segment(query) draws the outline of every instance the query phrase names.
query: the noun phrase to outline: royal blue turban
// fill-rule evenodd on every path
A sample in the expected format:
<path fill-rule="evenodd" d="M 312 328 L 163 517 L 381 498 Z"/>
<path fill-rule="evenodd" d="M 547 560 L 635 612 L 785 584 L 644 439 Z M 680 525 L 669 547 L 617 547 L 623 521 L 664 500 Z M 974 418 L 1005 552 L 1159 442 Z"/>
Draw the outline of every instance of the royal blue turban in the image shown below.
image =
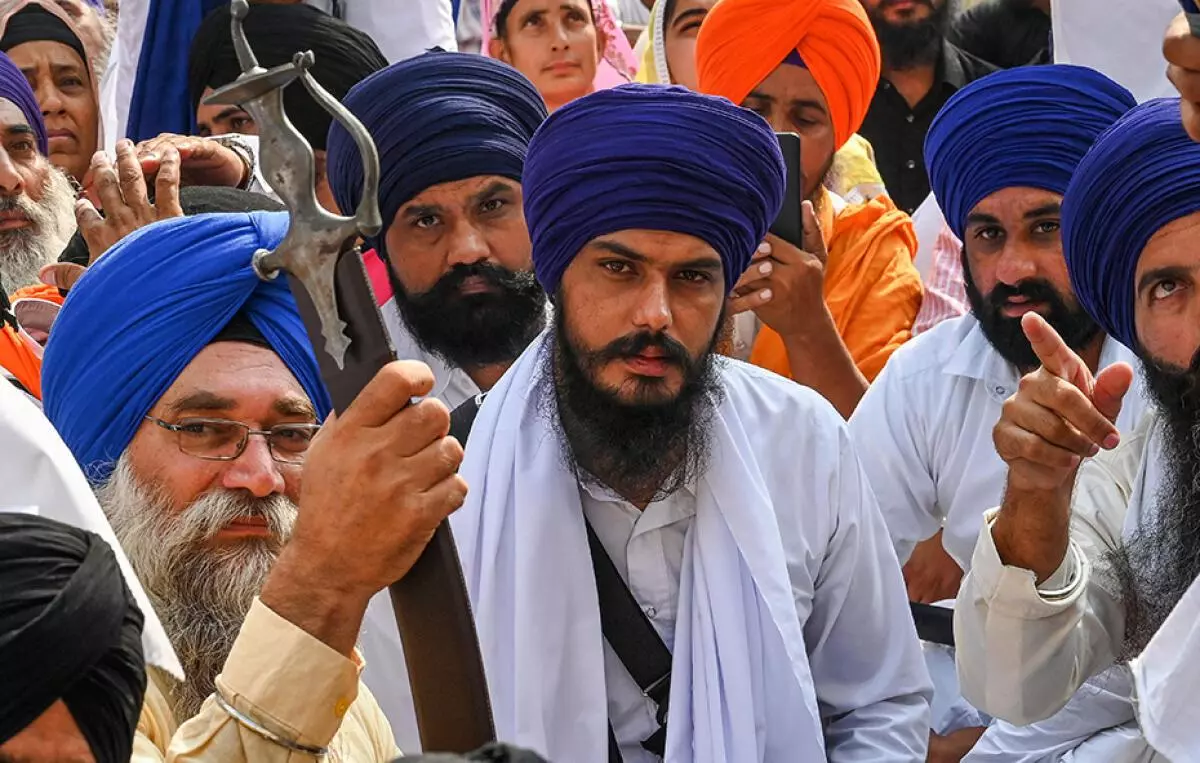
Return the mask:
<path fill-rule="evenodd" d="M 48 141 L 41 108 L 24 74 L 6 54 L 0 52 L 0 98 L 9 100 L 20 109 L 34 133 L 39 153 L 44 156 L 48 155 Z"/>
<path fill-rule="evenodd" d="M 760 116 L 721 98 L 694 93 L 684 88 L 642 84 L 629 84 L 587 95 L 561 108 L 545 122 L 531 141 L 525 167 L 524 209 L 532 240 L 534 268 L 546 292 L 553 293 L 570 262 L 591 239 L 622 230 L 645 229 L 690 234 L 706 242 L 720 254 L 724 267 L 727 291 L 732 289 L 781 208 L 785 189 L 785 167 L 775 134 Z"/>
<path fill-rule="evenodd" d="M 1200 211 L 1200 145 L 1191 140 L 1182 127 L 1179 99 L 1158 99 L 1137 106 L 1100 136 L 1079 166 L 1066 193 L 1063 206 L 1063 246 L 1072 286 L 1080 303 L 1105 332 L 1133 350 L 1139 350 L 1134 320 L 1136 266 L 1144 248 L 1158 230 L 1178 219 Z"/>
<path fill-rule="evenodd" d="M 483 56 L 434 51 L 394 64 L 357 84 L 346 97 L 343 104 L 364 124 L 377 145 L 381 162 L 380 203 L 385 228 L 370 244 L 383 253 L 384 233 L 403 204 L 431 186 L 483 175 L 495 175 L 521 181 L 528 142 L 547 114 L 542 98 L 529 80 L 511 66 Z M 348 132 L 336 121 L 330 129 L 327 151 L 328 180 L 337 203 L 343 212 L 351 215 L 361 199 L 362 160 Z"/>
<path fill-rule="evenodd" d="M 322 418 L 331 408 L 310 342 L 285 279 L 262 281 L 250 265 L 256 250 L 276 247 L 288 229 L 287 213 L 257 213 L 207 214 L 156 223 L 131 234 L 106 253 L 76 284 L 58 316 L 45 353 L 42 379 L 45 412 L 93 483 L 105 480 L 150 410 L 194 357 L 237 316 L 247 317 L 294 374 Z"/>
<path fill-rule="evenodd" d="M 970 211 L 984 198 L 1007 187 L 1031 187 L 1063 195 L 1078 164 L 1097 136 L 1137 103 L 1129 91 L 1101 73 L 1085 67 L 1065 65 L 1014 68 L 997 72 L 971 83 L 954 94 L 935 117 L 926 137 L 924 153 L 933 192 L 951 229 L 962 240 Z"/>

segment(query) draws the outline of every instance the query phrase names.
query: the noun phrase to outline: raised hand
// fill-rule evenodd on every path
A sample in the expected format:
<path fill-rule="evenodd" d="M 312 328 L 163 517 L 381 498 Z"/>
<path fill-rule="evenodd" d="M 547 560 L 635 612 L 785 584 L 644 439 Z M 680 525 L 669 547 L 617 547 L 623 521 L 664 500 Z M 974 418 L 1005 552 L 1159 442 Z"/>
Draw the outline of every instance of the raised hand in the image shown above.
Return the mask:
<path fill-rule="evenodd" d="M 1200 39 L 1192 34 L 1186 14 L 1181 13 L 1172 22 L 1166 33 L 1163 45 L 1163 53 L 1169 65 L 1167 71 L 1168 77 L 1180 94 L 1183 125 L 1193 140 L 1200 141 Z"/>

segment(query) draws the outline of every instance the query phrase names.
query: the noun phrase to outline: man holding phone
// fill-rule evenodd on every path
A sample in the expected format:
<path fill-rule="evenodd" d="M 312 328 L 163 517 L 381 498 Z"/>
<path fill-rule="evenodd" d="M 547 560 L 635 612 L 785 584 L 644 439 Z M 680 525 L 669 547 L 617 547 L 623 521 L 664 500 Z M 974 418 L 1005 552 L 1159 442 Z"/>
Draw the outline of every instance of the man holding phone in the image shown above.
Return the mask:
<path fill-rule="evenodd" d="M 777 132 L 797 134 L 800 147 L 799 173 L 788 181 L 800 188 L 801 205 L 785 209 L 781 217 L 800 217 L 800 240 L 789 241 L 769 234 L 733 294 L 730 313 L 753 313 L 757 320 L 738 319 L 734 350 L 747 348 L 750 361 L 819 391 L 847 418 L 893 351 L 911 337 L 911 327 L 921 303 L 922 285 L 912 260 L 917 246 L 910 219 L 885 196 L 853 207 L 824 188 L 834 154 L 860 127 L 880 76 L 880 52 L 870 23 L 857 0 L 722 0 L 703 22 L 696 51 L 700 91 L 725 97 L 761 114 Z"/>

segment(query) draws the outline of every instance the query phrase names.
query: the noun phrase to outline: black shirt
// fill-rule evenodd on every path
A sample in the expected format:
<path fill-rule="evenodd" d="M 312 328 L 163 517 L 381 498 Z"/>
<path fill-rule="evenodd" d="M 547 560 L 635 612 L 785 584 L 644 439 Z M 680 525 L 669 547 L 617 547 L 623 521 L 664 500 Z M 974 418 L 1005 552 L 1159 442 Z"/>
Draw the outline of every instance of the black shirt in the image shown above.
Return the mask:
<path fill-rule="evenodd" d="M 923 147 L 926 134 L 935 115 L 954 92 L 970 82 L 996 71 L 996 67 L 946 42 L 935 73 L 934 86 L 914 108 L 910 109 L 906 101 L 886 79 L 881 79 L 859 134 L 868 140 L 874 149 L 876 164 L 891 198 L 900 209 L 912 214 L 930 193 L 930 186 L 924 162 Z"/>
<path fill-rule="evenodd" d="M 1033 64 L 1046 64 L 1051 62 L 1051 18 L 1030 4 L 1029 0 L 985 0 L 955 16 L 946 38 L 960 48 L 1000 68 L 1010 68 Z"/>

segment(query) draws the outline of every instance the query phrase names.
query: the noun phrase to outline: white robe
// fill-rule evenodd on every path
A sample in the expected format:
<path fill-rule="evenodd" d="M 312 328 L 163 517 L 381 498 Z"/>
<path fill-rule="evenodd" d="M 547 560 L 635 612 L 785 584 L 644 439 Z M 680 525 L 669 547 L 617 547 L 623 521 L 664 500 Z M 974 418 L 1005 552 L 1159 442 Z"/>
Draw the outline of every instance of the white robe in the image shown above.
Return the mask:
<path fill-rule="evenodd" d="M 710 465 L 695 485 L 696 513 L 683 553 L 668 722 L 666 761 L 924 761 L 931 687 L 915 634 L 898 565 L 876 505 L 839 415 L 817 394 L 781 377 L 735 361 L 719 360 L 724 395 L 712 425 Z M 471 487 L 466 504 L 451 519 L 475 615 L 499 737 L 560 761 L 603 763 L 607 760 L 607 711 L 601 627 L 577 481 L 563 465 L 561 444 L 542 411 L 548 385 L 543 373 L 548 332 L 530 347 L 488 395 L 473 428 L 461 473 Z"/>

